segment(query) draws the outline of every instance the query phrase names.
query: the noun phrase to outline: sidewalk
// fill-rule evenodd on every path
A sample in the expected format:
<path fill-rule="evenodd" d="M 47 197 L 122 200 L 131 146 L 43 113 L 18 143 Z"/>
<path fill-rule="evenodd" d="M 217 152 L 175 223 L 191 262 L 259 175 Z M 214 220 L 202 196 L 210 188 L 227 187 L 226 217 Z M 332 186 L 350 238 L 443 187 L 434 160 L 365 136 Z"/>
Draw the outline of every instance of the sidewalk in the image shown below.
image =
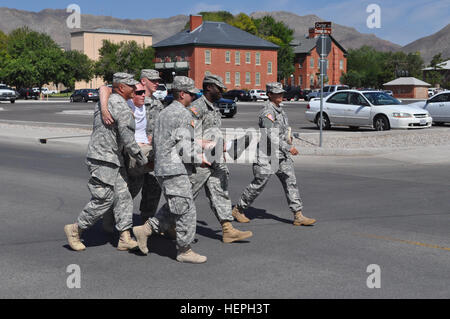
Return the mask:
<path fill-rule="evenodd" d="M 323 147 L 319 147 L 319 133 L 300 133 L 301 140 L 294 138 L 294 144 L 300 152 L 300 156 L 294 157 L 294 161 L 298 163 L 306 157 L 318 157 L 349 156 L 353 157 L 362 156 L 381 156 L 394 159 L 407 159 L 411 162 L 417 161 L 423 163 L 437 163 L 450 162 L 450 126 L 430 130 L 426 129 L 409 131 L 363 132 L 341 131 L 324 131 L 323 138 Z M 52 126 L 24 125 L 0 123 L 0 140 L 9 143 L 22 143 L 38 145 L 43 145 L 39 140 L 46 139 L 46 145 L 62 146 L 76 150 L 85 150 L 90 139 L 91 129 L 51 127 Z M 254 150 L 256 146 L 252 144 L 249 149 Z"/>

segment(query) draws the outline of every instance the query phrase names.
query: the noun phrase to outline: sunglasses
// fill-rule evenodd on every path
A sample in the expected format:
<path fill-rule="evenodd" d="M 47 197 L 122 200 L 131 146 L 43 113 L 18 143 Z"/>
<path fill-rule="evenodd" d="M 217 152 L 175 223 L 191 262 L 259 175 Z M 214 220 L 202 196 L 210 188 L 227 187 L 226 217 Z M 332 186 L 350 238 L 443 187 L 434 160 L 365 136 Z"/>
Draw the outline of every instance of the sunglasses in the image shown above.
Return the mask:
<path fill-rule="evenodd" d="M 139 95 L 144 95 L 146 91 L 144 90 L 137 90 L 136 92 L 135 90 L 135 95 L 141 96 Z"/>

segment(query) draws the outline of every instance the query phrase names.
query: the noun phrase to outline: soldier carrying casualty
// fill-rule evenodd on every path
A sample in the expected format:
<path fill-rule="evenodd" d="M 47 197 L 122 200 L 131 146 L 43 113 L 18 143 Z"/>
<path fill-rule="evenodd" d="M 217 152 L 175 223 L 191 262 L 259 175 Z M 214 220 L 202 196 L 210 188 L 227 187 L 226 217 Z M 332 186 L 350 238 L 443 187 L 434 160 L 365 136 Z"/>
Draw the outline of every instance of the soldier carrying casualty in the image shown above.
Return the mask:
<path fill-rule="evenodd" d="M 97 106 L 94 116 L 93 131 L 89 142 L 86 162 L 90 173 L 90 179 L 88 183 L 88 187 L 91 193 L 91 199 L 81 212 L 76 223 L 67 225 L 64 228 L 70 247 L 74 250 L 79 251 L 84 250 L 85 246 L 81 241 L 81 232 L 94 225 L 98 219 L 112 208 L 116 222 L 116 227 L 120 233 L 120 237 L 117 249 L 122 250 L 134 249 L 138 246 L 137 242 L 131 239 L 130 230 L 132 226 L 133 202 L 127 186 L 127 176 L 123 154 L 125 150 L 140 166 L 146 165 L 148 161 L 135 140 L 135 121 L 126 100 L 133 98 L 137 83 L 131 74 L 123 73 L 115 73 L 113 79 L 113 92 L 108 101 L 108 108 L 114 120 L 114 125 L 106 126 L 102 120 L 100 102 Z"/>

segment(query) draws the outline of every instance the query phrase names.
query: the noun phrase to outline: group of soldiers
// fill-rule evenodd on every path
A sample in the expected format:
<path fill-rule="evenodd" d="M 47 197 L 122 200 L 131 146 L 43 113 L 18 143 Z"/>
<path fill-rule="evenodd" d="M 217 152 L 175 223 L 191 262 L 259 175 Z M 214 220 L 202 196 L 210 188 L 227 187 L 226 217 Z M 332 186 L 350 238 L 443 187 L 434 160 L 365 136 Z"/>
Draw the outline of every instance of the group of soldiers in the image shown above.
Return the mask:
<path fill-rule="evenodd" d="M 253 165 L 254 179 L 246 188 L 233 209 L 228 190 L 229 171 L 224 161 L 204 154 L 218 154 L 233 153 L 236 159 L 238 140 L 226 141 L 221 130 L 221 113 L 214 103 L 218 101 L 226 88 L 221 77 L 216 75 L 206 75 L 203 81 L 203 94 L 195 100 L 200 91 L 195 87 L 193 79 L 183 76 L 175 76 L 172 87 L 174 101 L 166 107 L 153 96 L 161 79 L 157 70 L 143 69 L 138 83 L 130 73 L 114 73 L 112 89 L 106 86 L 100 87 L 100 99 L 94 114 L 93 131 L 89 142 L 86 162 L 90 175 L 88 186 L 92 197 L 73 224 L 65 225 L 64 229 L 70 246 L 76 252 L 86 248 L 81 239 L 82 232 L 92 226 L 103 216 L 103 228 L 110 233 L 116 229 L 120 234 L 117 250 L 139 250 L 144 254 L 148 253 L 148 238 L 153 234 L 160 234 L 176 240 L 177 250 L 176 260 L 180 262 L 205 263 L 207 258 L 193 251 L 191 247 L 196 231 L 197 215 L 195 201 L 203 186 L 212 211 L 222 226 L 222 239 L 225 244 L 248 239 L 253 235 L 251 231 L 240 231 L 232 226 L 233 219 L 245 224 L 250 221 L 245 215 L 245 211 L 262 191 L 272 175 L 277 175 L 283 186 L 289 206 L 294 216 L 293 225 L 313 225 L 315 220 L 302 215 L 302 203 L 297 184 L 291 156 L 299 154 L 293 144 L 287 117 L 281 106 L 284 91 L 280 83 L 267 83 L 269 100 L 259 114 L 259 126 L 269 138 L 271 145 L 277 145 L 274 151 L 258 145 L 257 160 Z M 133 199 L 140 191 L 142 195 L 140 208 L 143 225 L 133 227 Z M 157 211 L 161 194 L 165 197 L 166 203 Z M 250 140 L 245 136 L 245 149 Z M 131 229 L 136 239 L 131 237 Z M 269 133 L 273 128 L 276 134 Z M 277 165 L 273 165 L 274 157 Z"/>

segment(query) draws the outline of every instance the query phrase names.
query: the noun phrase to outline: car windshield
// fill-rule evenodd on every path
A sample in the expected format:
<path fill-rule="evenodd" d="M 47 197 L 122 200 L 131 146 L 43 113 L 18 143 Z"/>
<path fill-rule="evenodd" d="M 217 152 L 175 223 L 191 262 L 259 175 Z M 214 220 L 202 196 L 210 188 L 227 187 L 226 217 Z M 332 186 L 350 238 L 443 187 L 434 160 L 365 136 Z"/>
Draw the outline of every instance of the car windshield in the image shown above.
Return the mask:
<path fill-rule="evenodd" d="M 397 105 L 401 104 L 401 102 L 395 98 L 383 92 L 368 92 L 362 94 L 374 105 Z"/>

